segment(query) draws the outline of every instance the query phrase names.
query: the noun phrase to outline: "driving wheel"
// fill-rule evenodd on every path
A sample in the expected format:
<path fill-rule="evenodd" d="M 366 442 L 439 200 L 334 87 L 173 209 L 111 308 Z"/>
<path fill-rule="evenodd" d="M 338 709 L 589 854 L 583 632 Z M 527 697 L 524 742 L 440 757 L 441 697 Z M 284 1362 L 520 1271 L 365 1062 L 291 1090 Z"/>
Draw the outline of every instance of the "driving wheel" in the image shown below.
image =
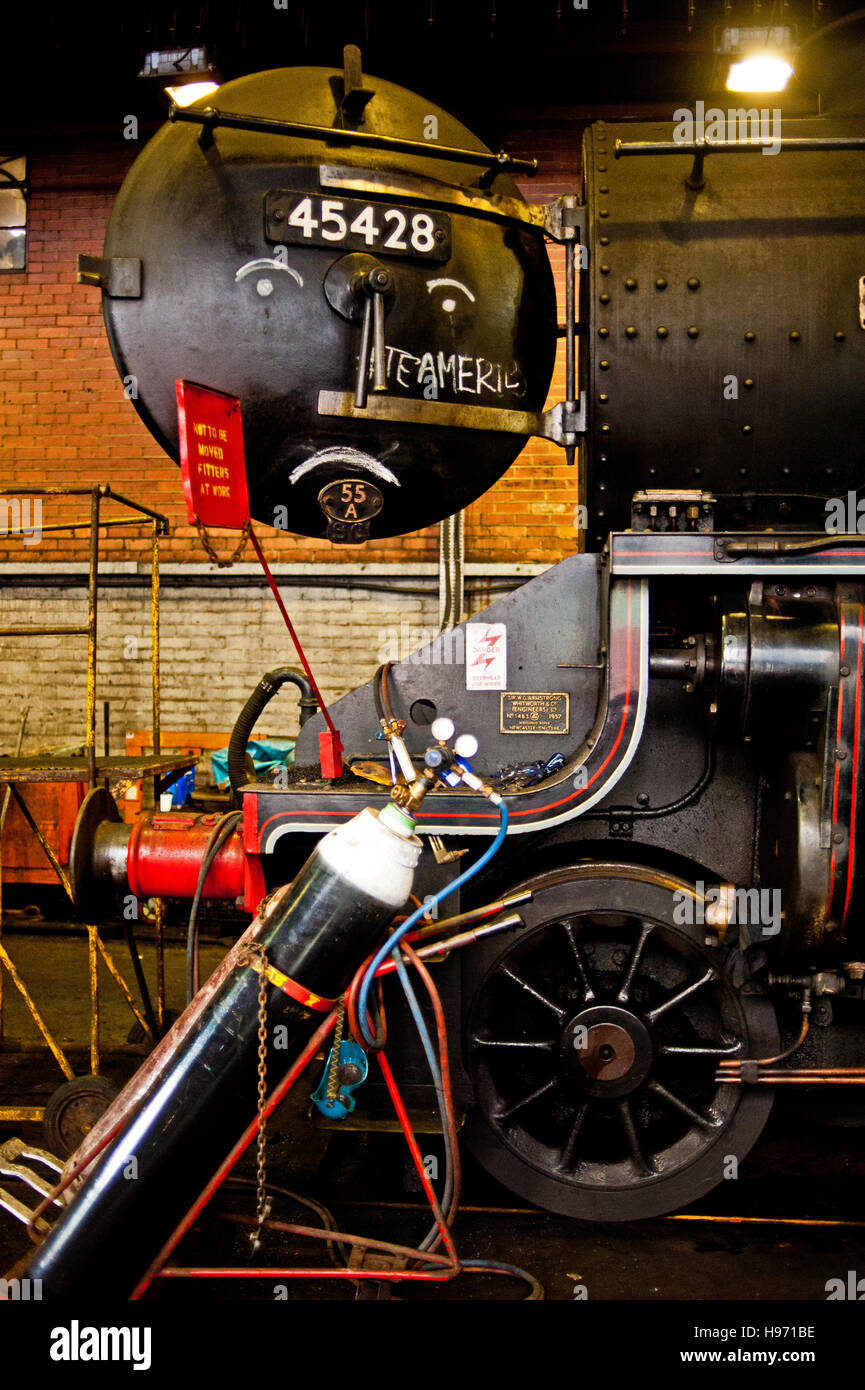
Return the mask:
<path fill-rule="evenodd" d="M 743 993 L 734 945 L 708 944 L 693 886 L 668 875 L 633 865 L 594 864 L 553 871 L 509 891 L 533 890 L 533 901 L 519 908 L 526 925 L 516 933 L 490 938 L 466 954 L 467 1011 L 464 1048 L 476 1102 L 464 1132 L 467 1145 L 487 1170 L 512 1191 L 546 1209 L 583 1219 L 605 1221 L 652 1217 L 686 1205 L 738 1170 L 738 1165 L 760 1134 L 772 1104 L 773 1090 L 715 1081 L 720 1058 L 773 1056 L 779 1041 L 774 1009 L 758 992 Z"/>

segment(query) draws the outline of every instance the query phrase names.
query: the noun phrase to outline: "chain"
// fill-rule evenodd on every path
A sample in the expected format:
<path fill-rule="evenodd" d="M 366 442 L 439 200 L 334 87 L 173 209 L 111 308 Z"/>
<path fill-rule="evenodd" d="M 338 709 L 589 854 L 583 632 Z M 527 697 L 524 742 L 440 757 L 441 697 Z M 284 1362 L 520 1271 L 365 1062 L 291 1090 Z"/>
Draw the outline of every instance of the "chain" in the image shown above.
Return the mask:
<path fill-rule="evenodd" d="M 343 996 L 339 1001 L 328 1078 L 326 1097 L 327 1103 L 331 1104 L 336 1101 L 339 1087 L 339 1052 L 344 1031 L 345 1015 L 345 1000 Z"/>
<path fill-rule="evenodd" d="M 260 964 L 258 1002 L 258 1054 L 257 1077 L 258 1128 L 257 1141 L 257 1168 L 256 1225 L 250 1233 L 252 1252 L 256 1252 L 260 1246 L 262 1229 L 269 1212 L 266 1184 L 266 1157 L 265 1153 L 266 1137 L 267 1058 L 267 997 L 268 983 L 266 973 L 267 959 L 265 949 L 259 942 L 250 946 L 250 953 L 258 957 Z"/>
<path fill-rule="evenodd" d="M 240 559 L 245 550 L 249 539 L 251 527 L 251 521 L 247 521 L 243 528 L 239 542 L 235 550 L 228 559 L 222 559 L 216 554 L 207 531 L 196 515 L 195 523 L 203 548 L 211 562 L 220 568 L 230 567 Z"/>

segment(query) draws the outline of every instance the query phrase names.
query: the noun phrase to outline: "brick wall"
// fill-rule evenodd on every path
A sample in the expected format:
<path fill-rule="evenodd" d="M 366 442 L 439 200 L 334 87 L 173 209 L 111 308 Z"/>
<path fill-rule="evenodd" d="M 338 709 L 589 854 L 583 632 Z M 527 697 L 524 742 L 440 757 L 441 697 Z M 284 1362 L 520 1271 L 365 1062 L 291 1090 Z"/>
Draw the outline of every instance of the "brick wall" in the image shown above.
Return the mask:
<path fill-rule="evenodd" d="M 271 594 L 239 578 L 231 587 L 210 588 L 205 584 L 163 589 L 161 603 L 161 719 L 163 729 L 229 730 L 263 672 L 279 665 L 299 665 Z M 283 593 L 325 699 L 330 702 L 369 678 L 381 660 L 404 658 L 436 635 L 439 598 L 431 586 L 429 596 L 342 588 L 284 586 Z M 54 635 L 36 638 L 6 637 L 0 639 L 4 697 L 0 704 L 0 752 L 15 748 L 22 708 L 29 707 L 24 754 L 83 742 L 85 717 L 86 638 Z M 110 745 L 113 753 L 123 752 L 126 730 L 151 728 L 151 640 L 149 587 L 106 587 L 101 591 L 98 612 L 97 747 L 102 752 L 103 700 L 110 705 Z M 4 587 L 0 580 L 0 626 L 80 624 L 86 617 L 86 588 L 56 590 L 50 586 Z M 258 732 L 293 738 L 298 727 L 296 694 L 291 686 L 264 715 Z M 491 600 L 482 592 L 469 598 L 469 613 Z"/>

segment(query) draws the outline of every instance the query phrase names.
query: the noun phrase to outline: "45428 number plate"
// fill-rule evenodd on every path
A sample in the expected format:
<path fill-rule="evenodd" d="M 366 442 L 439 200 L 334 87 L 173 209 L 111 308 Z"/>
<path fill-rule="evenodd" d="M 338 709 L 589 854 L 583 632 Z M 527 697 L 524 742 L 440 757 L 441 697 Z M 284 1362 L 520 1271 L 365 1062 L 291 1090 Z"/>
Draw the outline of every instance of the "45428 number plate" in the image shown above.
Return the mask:
<path fill-rule="evenodd" d="M 266 236 L 269 241 L 284 244 L 320 246 L 349 251 L 364 251 L 434 261 L 446 261 L 451 255 L 451 224 L 449 215 L 406 205 L 396 206 L 354 199 L 329 197 L 292 191 L 280 191 L 266 195 Z"/>

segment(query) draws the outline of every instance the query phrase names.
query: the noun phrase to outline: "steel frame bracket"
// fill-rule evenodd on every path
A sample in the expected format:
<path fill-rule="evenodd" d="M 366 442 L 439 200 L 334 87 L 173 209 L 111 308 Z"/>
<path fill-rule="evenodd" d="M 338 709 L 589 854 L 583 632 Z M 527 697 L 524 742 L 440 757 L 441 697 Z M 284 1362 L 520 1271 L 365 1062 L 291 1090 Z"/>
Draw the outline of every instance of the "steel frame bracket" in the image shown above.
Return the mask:
<path fill-rule="evenodd" d="M 395 397 L 383 393 L 369 396 L 364 408 L 354 406 L 354 392 L 322 391 L 318 395 L 317 412 L 323 416 L 413 424 L 432 427 L 470 429 L 543 437 L 559 445 L 574 444 L 586 427 L 586 393 L 582 392 L 570 411 L 567 402 L 561 402 L 544 412 L 533 412 Z"/>
<path fill-rule="evenodd" d="M 542 204 L 529 204 L 529 210 L 532 221 L 541 226 L 546 234 L 553 240 L 560 243 L 575 241 L 582 246 L 587 246 L 586 207 L 577 203 L 576 195 L 564 194 L 550 203 Z"/>
<path fill-rule="evenodd" d="M 128 257 L 114 257 L 106 258 L 87 254 L 79 253 L 77 260 L 77 282 L 98 286 L 111 298 L 126 299 L 137 299 L 141 297 L 142 262 L 140 258 Z"/>
<path fill-rule="evenodd" d="M 632 807 L 622 806 L 624 807 L 610 807 L 608 814 L 608 831 L 610 838 L 618 838 L 629 839 L 633 838 L 634 814 Z"/>

